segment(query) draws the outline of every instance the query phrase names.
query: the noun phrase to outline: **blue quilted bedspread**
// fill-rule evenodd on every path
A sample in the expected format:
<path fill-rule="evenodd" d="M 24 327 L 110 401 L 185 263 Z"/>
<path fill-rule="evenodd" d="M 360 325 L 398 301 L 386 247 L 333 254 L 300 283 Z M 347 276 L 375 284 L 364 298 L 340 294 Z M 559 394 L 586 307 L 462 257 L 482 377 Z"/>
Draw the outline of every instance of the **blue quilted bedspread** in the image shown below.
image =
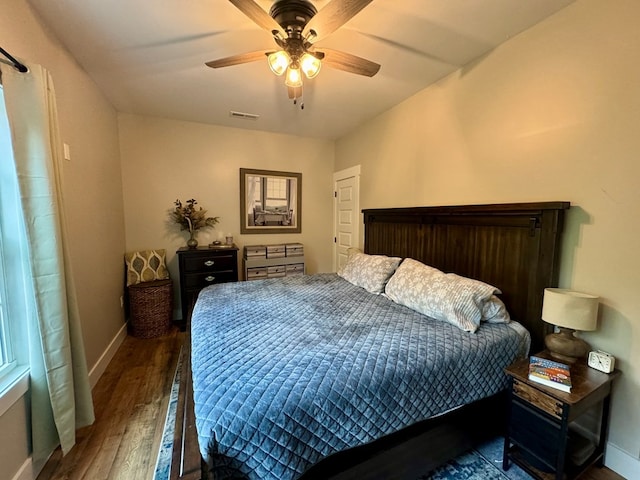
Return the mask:
<path fill-rule="evenodd" d="M 379 295 L 373 295 L 332 273 L 210 286 L 202 291 L 194 309 L 192 321 L 192 364 L 196 423 L 202 456 L 213 463 L 217 478 L 287 480 L 296 478 L 313 464 L 332 453 L 366 443 L 416 422 L 499 392 L 508 384 L 502 369 L 528 349 L 528 334 L 504 324 L 483 324 L 475 334 L 465 332 L 450 324 L 430 319 Z"/>

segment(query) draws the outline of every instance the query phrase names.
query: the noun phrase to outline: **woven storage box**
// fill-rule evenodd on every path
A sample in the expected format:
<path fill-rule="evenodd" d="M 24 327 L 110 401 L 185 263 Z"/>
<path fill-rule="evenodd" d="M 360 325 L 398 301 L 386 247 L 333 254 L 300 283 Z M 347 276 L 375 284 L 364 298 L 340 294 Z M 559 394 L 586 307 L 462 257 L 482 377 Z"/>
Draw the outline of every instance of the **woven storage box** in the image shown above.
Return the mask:
<path fill-rule="evenodd" d="M 173 311 L 173 303 L 172 280 L 158 280 L 156 281 L 144 282 L 137 284 L 128 286 L 130 307 L 130 322 L 131 332 L 133 336 L 143 338 L 150 338 L 160 336 L 166 334 L 170 331 Z"/>

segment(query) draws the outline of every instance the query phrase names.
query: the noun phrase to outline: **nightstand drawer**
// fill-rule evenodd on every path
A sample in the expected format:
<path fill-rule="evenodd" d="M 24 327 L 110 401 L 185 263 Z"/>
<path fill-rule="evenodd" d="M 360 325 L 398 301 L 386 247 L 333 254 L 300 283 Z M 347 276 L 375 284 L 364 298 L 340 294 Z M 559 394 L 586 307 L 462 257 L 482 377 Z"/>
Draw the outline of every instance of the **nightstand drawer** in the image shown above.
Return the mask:
<path fill-rule="evenodd" d="M 233 281 L 237 281 L 237 273 L 232 270 L 225 270 L 227 271 L 207 272 L 184 275 L 183 279 L 185 288 L 203 288 L 211 284 L 228 282 Z"/>
<path fill-rule="evenodd" d="M 211 271 L 230 270 L 235 268 L 236 259 L 235 255 L 229 254 L 219 255 L 213 255 L 201 255 L 184 258 L 184 273 L 203 271 Z"/>
<path fill-rule="evenodd" d="M 552 397 L 514 378 L 512 388 L 513 394 L 534 406 L 553 416 L 558 419 L 562 419 L 563 403 Z"/>

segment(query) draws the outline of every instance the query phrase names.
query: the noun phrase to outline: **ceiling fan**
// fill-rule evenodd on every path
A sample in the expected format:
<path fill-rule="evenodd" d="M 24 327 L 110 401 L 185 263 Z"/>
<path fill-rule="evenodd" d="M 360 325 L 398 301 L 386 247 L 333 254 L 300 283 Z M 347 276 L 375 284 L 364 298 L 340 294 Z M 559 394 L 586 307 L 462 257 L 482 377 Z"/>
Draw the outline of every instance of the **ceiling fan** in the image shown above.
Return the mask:
<path fill-rule="evenodd" d="M 279 49 L 262 50 L 235 55 L 207 62 L 207 66 L 214 68 L 226 67 L 260 60 L 266 57 L 269 66 L 276 75 L 285 75 L 285 84 L 288 89 L 288 96 L 295 101 L 302 95 L 303 77 L 312 78 L 318 74 L 322 65 L 352 73 L 372 77 L 380 70 L 379 64 L 345 52 L 323 48 L 316 48 L 314 43 L 324 38 L 338 29 L 369 4 L 373 0 L 332 0 L 318 12 L 310 0 L 275 0 L 268 14 L 253 0 L 228 0 L 237 8 L 258 25 L 271 33 Z"/>

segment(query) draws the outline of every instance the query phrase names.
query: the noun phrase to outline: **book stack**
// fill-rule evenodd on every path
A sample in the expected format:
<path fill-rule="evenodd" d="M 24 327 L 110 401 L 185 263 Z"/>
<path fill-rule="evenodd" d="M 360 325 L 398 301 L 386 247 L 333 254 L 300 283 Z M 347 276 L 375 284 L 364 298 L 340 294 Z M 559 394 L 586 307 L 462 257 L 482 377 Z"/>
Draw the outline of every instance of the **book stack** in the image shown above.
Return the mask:
<path fill-rule="evenodd" d="M 535 356 L 530 356 L 529 373 L 528 377 L 530 381 L 536 382 L 549 387 L 558 389 L 569 394 L 572 386 L 569 365 Z"/>

